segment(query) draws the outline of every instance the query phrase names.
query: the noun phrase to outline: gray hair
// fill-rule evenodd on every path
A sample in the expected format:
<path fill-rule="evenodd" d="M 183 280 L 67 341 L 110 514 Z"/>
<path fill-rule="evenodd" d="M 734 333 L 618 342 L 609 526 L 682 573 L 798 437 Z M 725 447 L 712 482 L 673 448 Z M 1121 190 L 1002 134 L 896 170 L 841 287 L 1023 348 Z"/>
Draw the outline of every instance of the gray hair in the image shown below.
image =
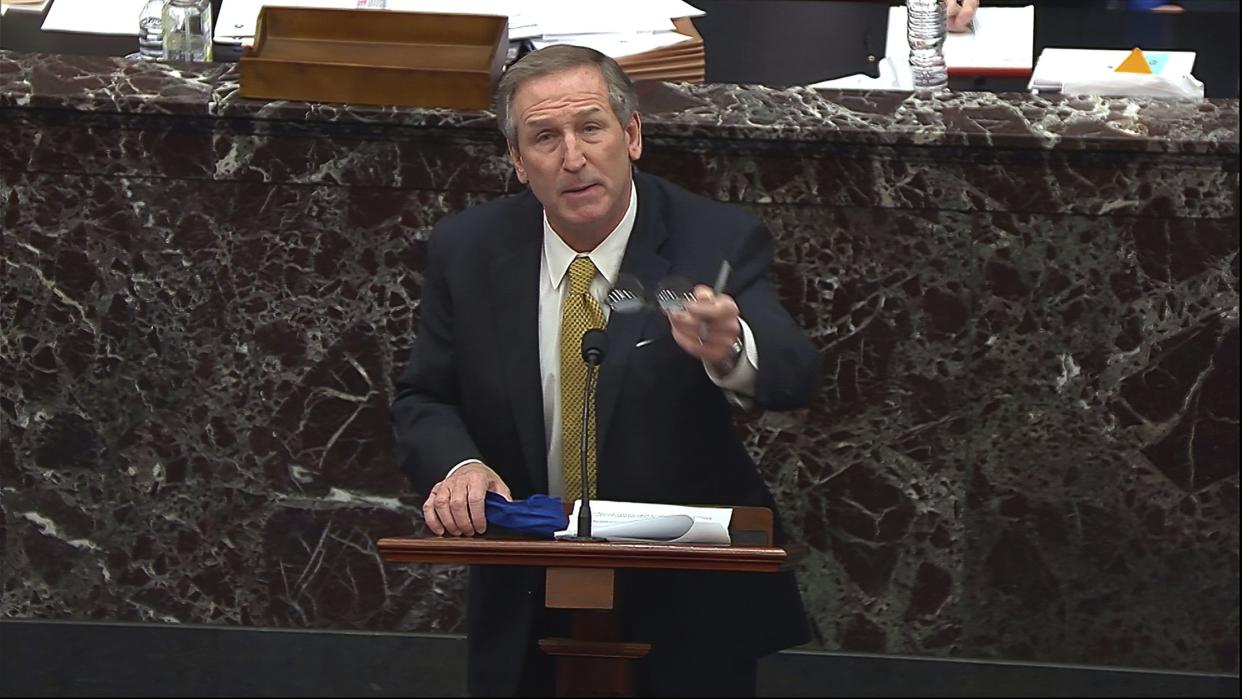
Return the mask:
<path fill-rule="evenodd" d="M 624 127 L 637 110 L 638 100 L 634 85 L 614 59 L 594 49 L 570 45 L 553 45 L 527 54 L 508 68 L 499 81 L 496 92 L 495 109 L 499 128 L 512 146 L 517 146 L 517 124 L 512 118 L 513 98 L 519 86 L 532 79 L 584 66 L 595 66 L 599 69 L 607 87 L 610 105 L 614 114 Z"/>

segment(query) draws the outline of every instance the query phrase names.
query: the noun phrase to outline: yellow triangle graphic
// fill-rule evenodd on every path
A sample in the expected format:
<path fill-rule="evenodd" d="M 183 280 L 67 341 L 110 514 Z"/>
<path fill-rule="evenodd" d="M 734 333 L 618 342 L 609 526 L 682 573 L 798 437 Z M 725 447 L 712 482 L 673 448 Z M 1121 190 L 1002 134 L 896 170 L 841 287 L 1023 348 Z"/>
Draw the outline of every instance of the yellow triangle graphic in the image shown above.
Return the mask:
<path fill-rule="evenodd" d="M 1115 70 L 1115 72 L 1139 73 L 1152 74 L 1150 66 L 1141 50 L 1136 46 L 1124 60 Z"/>

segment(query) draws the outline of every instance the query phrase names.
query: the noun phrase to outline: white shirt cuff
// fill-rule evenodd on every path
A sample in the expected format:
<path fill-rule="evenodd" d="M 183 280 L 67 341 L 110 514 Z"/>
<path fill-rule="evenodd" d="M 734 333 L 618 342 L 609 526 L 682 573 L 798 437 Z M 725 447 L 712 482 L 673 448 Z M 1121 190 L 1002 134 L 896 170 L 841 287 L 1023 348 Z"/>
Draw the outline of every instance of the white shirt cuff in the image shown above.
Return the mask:
<path fill-rule="evenodd" d="M 757 347 L 751 330 L 745 320 L 738 318 L 741 326 L 744 350 L 743 355 L 728 374 L 723 376 L 716 373 L 708 363 L 703 363 L 708 376 L 715 384 L 729 393 L 730 400 L 744 407 L 748 407 L 751 398 L 754 394 L 757 381 L 758 363 Z"/>
<path fill-rule="evenodd" d="M 476 463 L 483 464 L 481 460 L 472 458 L 464 460 L 452 467 L 442 480 L 449 478 L 454 473 L 462 467 L 469 464 Z"/>

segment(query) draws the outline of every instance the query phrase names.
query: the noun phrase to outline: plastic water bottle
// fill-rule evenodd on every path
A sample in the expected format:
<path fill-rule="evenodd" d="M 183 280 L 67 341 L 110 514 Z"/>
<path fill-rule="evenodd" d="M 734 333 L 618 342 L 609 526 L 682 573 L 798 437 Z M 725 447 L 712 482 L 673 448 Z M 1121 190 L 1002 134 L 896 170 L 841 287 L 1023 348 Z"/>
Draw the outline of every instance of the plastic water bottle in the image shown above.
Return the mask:
<path fill-rule="evenodd" d="M 162 15 L 164 6 L 167 0 L 147 0 L 139 14 L 138 50 L 137 58 L 150 61 L 160 60 L 164 57 L 163 44 Z"/>
<path fill-rule="evenodd" d="M 910 53 L 910 62 L 915 90 L 924 91 L 940 90 L 947 88 L 948 76 L 943 50 L 947 32 L 947 22 L 945 0 L 907 0 L 907 30 Z"/>
<path fill-rule="evenodd" d="M 163 10 L 163 31 L 164 59 L 174 61 L 208 62 L 212 60 L 212 9 L 210 0 L 168 0 Z"/>

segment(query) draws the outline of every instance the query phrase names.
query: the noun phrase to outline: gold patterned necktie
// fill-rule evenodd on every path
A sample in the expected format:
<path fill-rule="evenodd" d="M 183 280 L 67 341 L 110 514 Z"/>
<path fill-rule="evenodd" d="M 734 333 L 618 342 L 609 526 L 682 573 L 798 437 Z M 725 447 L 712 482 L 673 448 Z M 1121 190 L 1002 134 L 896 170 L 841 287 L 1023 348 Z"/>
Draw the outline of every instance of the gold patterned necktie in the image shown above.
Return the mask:
<path fill-rule="evenodd" d="M 588 257 L 576 257 L 568 269 L 569 290 L 563 302 L 560 335 L 560 398 L 562 431 L 561 450 L 565 498 L 572 499 L 581 494 L 581 443 L 583 395 L 587 377 L 587 367 L 582 358 L 581 340 L 588 329 L 604 327 L 604 315 L 600 305 L 589 291 L 597 269 Z M 590 429 L 587 450 L 588 493 L 593 499 L 596 494 L 596 429 Z M 594 421 L 594 392 L 591 393 L 591 425 Z"/>

